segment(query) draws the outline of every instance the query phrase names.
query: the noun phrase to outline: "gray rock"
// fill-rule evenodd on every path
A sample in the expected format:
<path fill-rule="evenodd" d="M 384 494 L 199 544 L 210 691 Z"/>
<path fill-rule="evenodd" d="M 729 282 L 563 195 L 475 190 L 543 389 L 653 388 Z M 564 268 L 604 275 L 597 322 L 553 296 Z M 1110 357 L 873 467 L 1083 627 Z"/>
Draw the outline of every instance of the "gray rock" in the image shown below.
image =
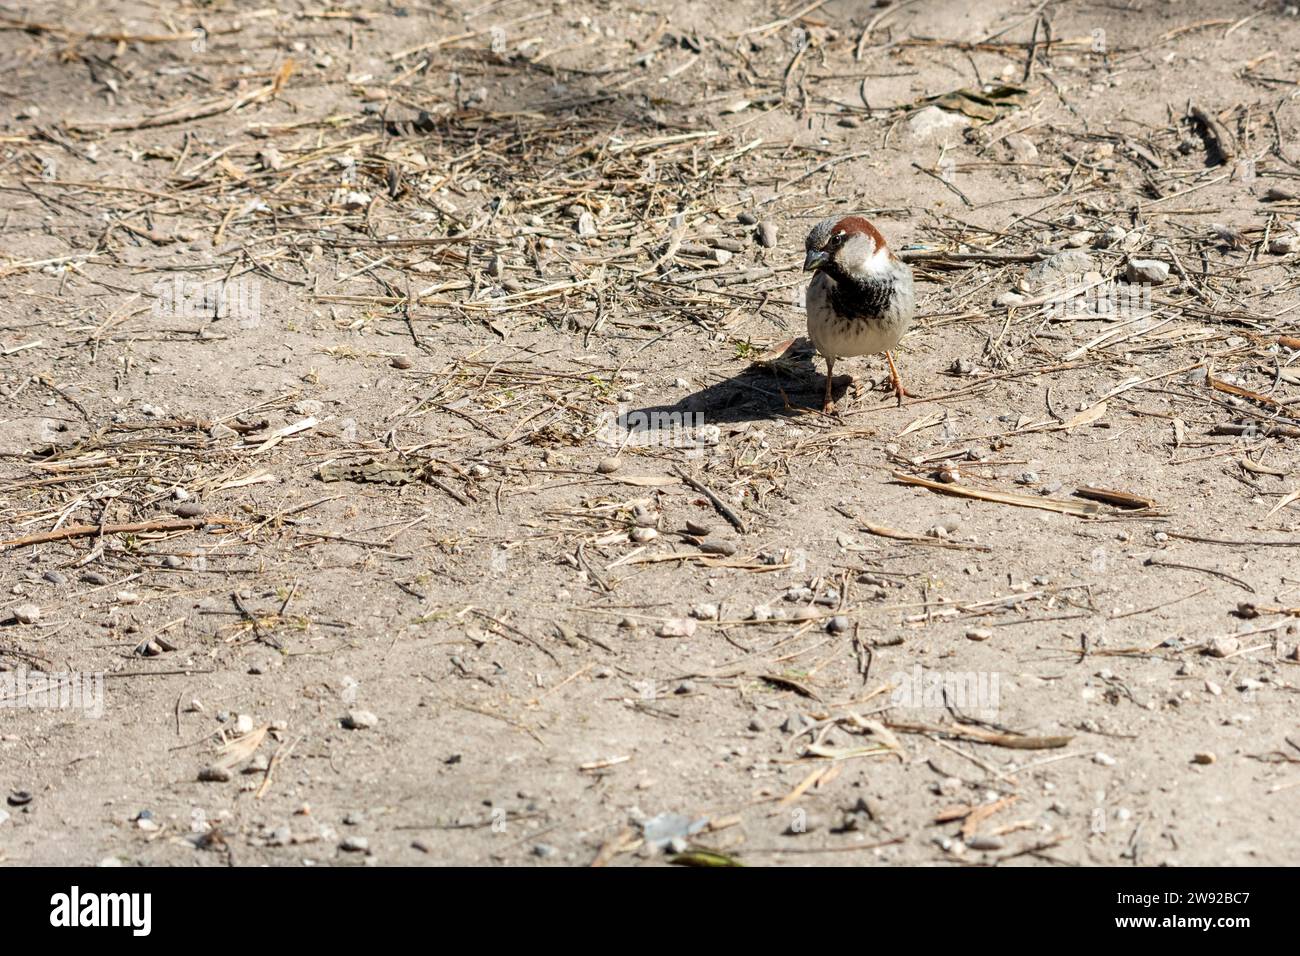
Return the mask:
<path fill-rule="evenodd" d="M 794 836 L 814 832 L 822 827 L 822 819 L 817 815 L 801 809 L 796 811 L 790 823 L 784 831 L 785 835 Z"/>
<path fill-rule="evenodd" d="M 1116 246 L 1123 242 L 1127 235 L 1126 230 L 1117 225 L 1113 225 L 1094 239 L 1092 244 L 1094 248 L 1105 249 Z"/>
<path fill-rule="evenodd" d="M 757 236 L 760 245 L 766 248 L 774 248 L 777 244 L 778 233 L 776 224 L 770 220 L 765 220 L 758 225 Z"/>
<path fill-rule="evenodd" d="M 1013 133 L 1003 140 L 1014 161 L 1022 163 L 1031 162 L 1039 157 L 1039 152 L 1033 142 L 1022 133 Z"/>
<path fill-rule="evenodd" d="M 667 620 L 655 631 L 658 637 L 692 637 L 695 633 L 697 628 L 696 621 L 690 618 L 680 618 Z"/>
<path fill-rule="evenodd" d="M 962 113 L 946 111 L 936 106 L 928 106 L 914 114 L 908 122 L 908 129 L 912 136 L 921 140 L 942 139 L 948 141 L 954 141 L 960 138 L 962 131 L 969 125 L 969 121 Z"/>
<path fill-rule="evenodd" d="M 1270 241 L 1269 248 L 1270 253 L 1281 255 L 1285 255 L 1300 251 L 1300 235 L 1288 235 L 1274 238 Z"/>
<path fill-rule="evenodd" d="M 647 845 L 658 850 L 672 849 L 675 842 L 684 841 L 692 835 L 700 831 L 708 822 L 707 818 L 694 819 L 684 815 L 665 812 L 642 822 L 643 837 Z"/>
<path fill-rule="evenodd" d="M 41 616 L 41 610 L 39 606 L 32 604 L 23 604 L 12 607 L 11 612 L 15 620 L 22 624 L 34 624 L 38 622 Z"/>
<path fill-rule="evenodd" d="M 1210 656 L 1218 658 L 1225 658 L 1239 650 L 1240 642 L 1237 638 L 1229 636 L 1221 636 L 1211 639 L 1207 646 L 1207 652 Z"/>
<path fill-rule="evenodd" d="M 694 605 L 689 609 L 690 616 L 699 620 L 714 620 L 718 619 L 720 610 L 718 605 L 713 603 L 706 603 L 702 604 Z"/>
<path fill-rule="evenodd" d="M 378 722 L 378 717 L 371 712 L 364 710 L 354 710 L 345 715 L 342 722 L 345 728 L 353 730 L 360 730 L 373 728 Z"/>
<path fill-rule="evenodd" d="M 1166 281 L 1169 275 L 1169 265 L 1163 261 L 1151 259 L 1133 259 L 1128 262 L 1125 275 L 1128 282 L 1145 284 L 1158 285 Z"/>
<path fill-rule="evenodd" d="M 1083 274 L 1096 270 L 1097 264 L 1092 256 L 1081 250 L 1073 249 L 1057 253 L 1033 265 L 1026 274 L 1023 282 L 1031 288 L 1048 288 L 1062 285 L 1073 279 L 1081 278 Z"/>

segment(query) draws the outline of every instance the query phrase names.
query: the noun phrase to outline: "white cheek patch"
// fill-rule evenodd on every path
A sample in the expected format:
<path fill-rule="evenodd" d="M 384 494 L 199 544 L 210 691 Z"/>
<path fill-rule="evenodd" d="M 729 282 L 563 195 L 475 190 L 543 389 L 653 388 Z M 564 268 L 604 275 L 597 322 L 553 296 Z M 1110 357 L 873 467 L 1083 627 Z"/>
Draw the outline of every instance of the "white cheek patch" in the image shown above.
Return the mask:
<path fill-rule="evenodd" d="M 889 271 L 889 257 L 888 250 L 884 247 L 873 249 L 872 244 L 862 240 L 855 240 L 851 251 L 856 254 L 849 258 L 849 271 L 855 274 L 866 276 L 882 275 Z M 858 246 L 862 247 L 863 254 L 857 256 Z M 851 250 L 846 246 L 846 252 Z"/>

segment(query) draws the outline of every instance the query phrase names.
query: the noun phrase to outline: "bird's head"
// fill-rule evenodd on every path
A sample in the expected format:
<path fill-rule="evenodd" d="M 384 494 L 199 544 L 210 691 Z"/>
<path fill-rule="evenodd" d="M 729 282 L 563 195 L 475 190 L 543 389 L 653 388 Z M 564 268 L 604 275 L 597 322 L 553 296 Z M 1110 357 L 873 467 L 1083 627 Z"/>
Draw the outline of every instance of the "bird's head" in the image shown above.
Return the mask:
<path fill-rule="evenodd" d="M 806 238 L 804 267 L 805 271 L 824 270 L 833 277 L 865 280 L 884 274 L 890 267 L 891 254 L 882 235 L 865 217 L 854 215 L 824 219 L 814 227 Z"/>

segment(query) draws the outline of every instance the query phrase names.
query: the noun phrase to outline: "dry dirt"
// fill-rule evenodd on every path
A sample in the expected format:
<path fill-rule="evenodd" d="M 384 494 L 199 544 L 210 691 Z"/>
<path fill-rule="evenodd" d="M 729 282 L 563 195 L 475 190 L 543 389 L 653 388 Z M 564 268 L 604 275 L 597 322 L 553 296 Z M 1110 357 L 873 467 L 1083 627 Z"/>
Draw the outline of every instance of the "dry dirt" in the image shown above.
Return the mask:
<path fill-rule="evenodd" d="M 53 2 L 0 4 L 0 396 L 0 572 L 3 578 L 0 860 L 13 864 L 647 864 L 1230 865 L 1295 863 L 1300 852 L 1296 629 L 1300 590 L 1296 245 L 1300 20 L 1285 2 L 829 3 L 486 2 Z M 820 414 L 823 362 L 773 348 L 801 333 L 802 235 L 823 215 L 865 209 L 917 271 L 921 316 L 896 357 L 914 397 L 899 408 L 885 392 L 881 358 L 842 361 L 838 416 Z M 1045 304 L 1029 270 L 1072 244 L 1090 258 L 1074 286 L 1125 277 L 1134 258 L 1173 266 L 1145 307 L 1095 294 Z M 102 714 L 34 706 L 13 681 L 58 672 L 103 676 Z M 966 129 L 925 98 L 983 86 Z M 224 279 L 233 298 L 205 303 L 194 287 Z M 1107 504 L 1076 495 L 1089 485 L 1134 496 Z"/>

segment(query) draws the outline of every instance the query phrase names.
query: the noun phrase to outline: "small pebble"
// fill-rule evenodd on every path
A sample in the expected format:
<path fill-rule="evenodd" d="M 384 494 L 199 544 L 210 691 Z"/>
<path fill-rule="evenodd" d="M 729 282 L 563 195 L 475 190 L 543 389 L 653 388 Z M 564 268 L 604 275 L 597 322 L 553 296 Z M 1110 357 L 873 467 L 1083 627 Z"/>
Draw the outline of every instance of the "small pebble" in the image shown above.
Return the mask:
<path fill-rule="evenodd" d="M 697 537 L 705 537 L 709 535 L 712 530 L 710 526 L 694 521 L 686 521 L 685 526 L 686 532 Z"/>
<path fill-rule="evenodd" d="M 345 715 L 342 722 L 345 729 L 359 730 L 374 728 L 378 722 L 377 716 L 371 712 L 364 710 L 354 710 Z"/>
<path fill-rule="evenodd" d="M 734 555 L 737 549 L 734 543 L 727 541 L 714 541 L 710 542 L 705 542 L 700 545 L 700 549 L 703 553 L 727 556 Z"/>
<path fill-rule="evenodd" d="M 759 244 L 766 248 L 774 248 L 777 244 L 777 228 L 775 223 L 770 220 L 765 220 L 758 224 L 757 238 L 758 237 Z"/>
<path fill-rule="evenodd" d="M 30 604 L 24 604 L 13 607 L 11 612 L 15 620 L 22 624 L 35 624 L 41 618 L 41 611 L 38 605 Z"/>
<path fill-rule="evenodd" d="M 1127 232 L 1121 226 L 1115 225 L 1110 227 L 1103 233 L 1097 236 L 1092 243 L 1093 247 L 1101 249 L 1110 248 L 1119 244 L 1126 238 Z"/>
<path fill-rule="evenodd" d="M 365 853 L 369 851 L 368 838 L 357 836 L 349 836 L 340 841 L 339 848 L 345 852 L 352 852 Z"/>
<path fill-rule="evenodd" d="M 851 626 L 850 620 L 847 616 L 841 615 L 836 615 L 827 622 L 826 628 L 829 633 L 843 633 L 849 630 Z"/>
<path fill-rule="evenodd" d="M 1212 752 L 1197 752 L 1193 757 L 1193 762 L 1199 765 L 1209 765 L 1215 763 L 1217 759 L 1216 755 Z"/>
<path fill-rule="evenodd" d="M 1218 658 L 1225 658 L 1236 652 L 1240 648 L 1240 643 L 1237 638 L 1229 636 L 1220 636 L 1212 639 L 1208 645 L 1207 651 L 1210 656 Z"/>
<path fill-rule="evenodd" d="M 213 766 L 209 766 L 200 770 L 198 776 L 198 780 L 202 782 L 229 782 L 232 778 L 231 772 L 228 768 Z"/>
<path fill-rule="evenodd" d="M 680 618 L 666 621 L 656 630 L 656 635 L 660 637 L 691 637 L 695 634 L 697 626 L 696 621 L 690 618 Z"/>
<path fill-rule="evenodd" d="M 401 370 L 411 369 L 413 363 L 410 358 L 404 355 L 396 355 L 391 358 L 389 364 L 394 368 Z"/>
<path fill-rule="evenodd" d="M 1163 261 L 1151 259 L 1133 259 L 1127 264 L 1125 276 L 1129 283 L 1158 285 L 1167 280 L 1169 273 L 1169 265 Z"/>
<path fill-rule="evenodd" d="M 180 503 L 173 508 L 173 513 L 177 516 L 183 518 L 193 518 L 201 516 L 205 513 L 206 509 L 199 503 L 190 501 Z"/>
<path fill-rule="evenodd" d="M 615 457 L 608 457 L 601 460 L 597 466 L 597 472 L 604 474 L 611 474 L 619 470 L 621 466 L 621 460 Z"/>
<path fill-rule="evenodd" d="M 965 637 L 970 640 L 980 642 L 987 641 L 993 637 L 993 630 L 985 628 L 970 628 L 965 633 Z"/>
<path fill-rule="evenodd" d="M 787 827 L 784 831 L 785 835 L 800 835 L 816 831 L 821 827 L 821 818 L 811 813 L 803 812 L 796 817 Z"/>
<path fill-rule="evenodd" d="M 1103 752 L 1097 752 L 1093 758 L 1093 762 L 1099 765 L 1106 766 L 1115 766 L 1118 761 L 1112 756 Z"/>

